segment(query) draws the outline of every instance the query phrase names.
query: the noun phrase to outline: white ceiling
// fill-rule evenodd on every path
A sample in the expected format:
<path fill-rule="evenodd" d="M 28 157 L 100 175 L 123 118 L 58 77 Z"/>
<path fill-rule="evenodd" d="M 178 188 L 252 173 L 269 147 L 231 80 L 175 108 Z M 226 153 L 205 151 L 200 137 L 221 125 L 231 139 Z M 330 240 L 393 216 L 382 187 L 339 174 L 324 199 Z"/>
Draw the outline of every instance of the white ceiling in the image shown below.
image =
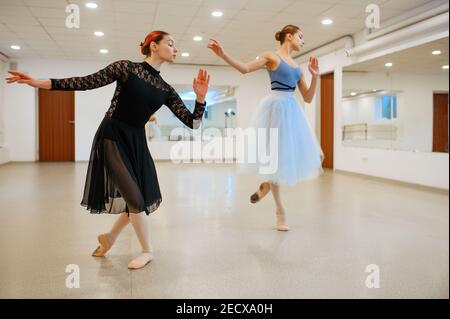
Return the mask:
<path fill-rule="evenodd" d="M 180 52 L 190 52 L 190 57 L 184 58 L 179 55 L 175 63 L 216 64 L 224 64 L 206 48 L 208 38 L 213 37 L 221 41 L 227 51 L 240 60 L 251 60 L 262 51 L 276 49 L 278 44 L 274 38 L 274 33 L 287 24 L 296 24 L 303 30 L 305 41 L 304 51 L 344 35 L 355 33 L 363 29 L 366 15 L 365 8 L 368 3 L 377 3 L 381 9 L 381 23 L 422 5 L 432 3 L 441 4 L 443 1 L 431 0 L 317 0 L 313 1 L 299 0 L 107 0 L 92 0 L 98 4 L 98 8 L 93 10 L 85 7 L 87 1 L 75 0 L 0 0 L 0 52 L 12 58 L 24 57 L 93 60 L 141 59 L 138 45 L 149 31 L 158 29 L 170 32 L 175 39 Z M 64 8 L 70 3 L 78 4 L 80 9 L 80 29 L 65 28 L 66 13 Z M 330 26 L 324 26 L 319 22 L 325 17 L 333 19 L 334 23 Z M 215 18 L 210 15 L 213 10 L 221 10 L 225 14 L 220 18 Z M 103 31 L 106 35 L 100 39 L 92 34 L 97 30 Z M 193 42 L 193 35 L 203 35 L 203 42 Z M 110 52 L 105 55 L 99 54 L 99 48 L 107 48 Z M 9 47 L 14 44 L 21 46 L 21 50 L 15 51 Z"/>
<path fill-rule="evenodd" d="M 388 72 L 392 74 L 398 73 L 417 74 L 448 74 L 448 70 L 443 70 L 442 65 L 448 65 L 448 48 L 449 46 L 448 37 L 418 46 L 403 50 L 374 59 L 349 66 L 344 68 L 344 72 Z M 442 53 L 436 56 L 431 53 L 435 50 L 439 50 Z M 384 64 L 389 62 L 394 64 L 393 66 L 388 68 Z"/>

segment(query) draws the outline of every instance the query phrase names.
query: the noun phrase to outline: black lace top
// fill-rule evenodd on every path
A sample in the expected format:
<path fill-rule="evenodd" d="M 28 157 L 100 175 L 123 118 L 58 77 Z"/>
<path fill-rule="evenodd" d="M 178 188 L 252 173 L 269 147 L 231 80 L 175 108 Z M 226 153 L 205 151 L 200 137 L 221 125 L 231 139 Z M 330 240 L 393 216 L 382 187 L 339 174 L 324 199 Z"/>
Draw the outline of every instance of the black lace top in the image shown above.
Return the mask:
<path fill-rule="evenodd" d="M 116 89 L 109 108 L 105 115 L 137 127 L 144 127 L 150 116 L 154 113 L 164 104 L 186 125 L 191 128 L 197 128 L 203 115 L 206 103 L 202 104 L 196 101 L 194 112 L 191 113 L 175 90 L 167 83 L 163 80 L 158 71 L 146 62 L 137 63 L 126 60 L 122 60 L 112 63 L 103 69 L 93 74 L 81 77 L 76 77 L 61 79 L 51 79 L 51 90 L 89 90 L 105 86 L 117 80 Z"/>

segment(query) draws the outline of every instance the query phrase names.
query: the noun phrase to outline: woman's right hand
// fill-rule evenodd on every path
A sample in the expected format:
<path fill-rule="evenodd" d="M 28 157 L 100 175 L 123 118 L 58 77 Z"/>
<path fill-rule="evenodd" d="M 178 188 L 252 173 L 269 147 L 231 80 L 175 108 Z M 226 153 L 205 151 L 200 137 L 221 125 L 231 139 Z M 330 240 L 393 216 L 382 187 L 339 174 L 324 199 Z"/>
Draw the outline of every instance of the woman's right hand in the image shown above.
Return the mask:
<path fill-rule="evenodd" d="M 48 80 L 42 80 L 36 79 L 22 72 L 14 71 L 7 71 L 13 76 L 6 78 L 7 84 L 14 83 L 26 84 L 32 87 L 37 88 L 50 89 L 51 87 L 51 81 L 47 79 Z"/>
<path fill-rule="evenodd" d="M 224 54 L 223 48 L 222 47 L 220 43 L 216 40 L 211 38 L 209 44 L 208 43 L 208 48 L 209 48 L 218 56 L 222 58 L 223 58 Z"/>

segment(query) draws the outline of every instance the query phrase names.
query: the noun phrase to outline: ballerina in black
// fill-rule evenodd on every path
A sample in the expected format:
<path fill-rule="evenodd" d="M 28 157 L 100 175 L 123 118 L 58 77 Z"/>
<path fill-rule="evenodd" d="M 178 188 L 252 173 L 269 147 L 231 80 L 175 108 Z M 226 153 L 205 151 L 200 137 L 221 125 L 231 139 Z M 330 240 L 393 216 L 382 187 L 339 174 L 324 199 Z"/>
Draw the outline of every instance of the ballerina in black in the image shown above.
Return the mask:
<path fill-rule="evenodd" d="M 187 126 L 194 129 L 199 127 L 204 112 L 206 95 L 210 78 L 206 70 L 200 69 L 192 85 L 197 97 L 193 113 L 190 112 L 174 89 L 161 78 L 159 69 L 162 63 L 175 61 L 177 50 L 174 40 L 168 33 L 161 31 L 154 31 L 148 34 L 141 46 L 141 53 L 147 56 L 143 62 L 137 63 L 126 60 L 116 61 L 96 73 L 82 77 L 59 79 L 36 79 L 22 72 L 8 71 L 12 76 L 6 79 L 8 83 L 24 83 L 36 88 L 59 90 L 89 90 L 101 87 L 116 81 L 117 85 L 109 108 L 95 135 L 90 156 L 82 204 L 92 213 L 101 213 L 120 214 L 109 232 L 98 235 L 99 245 L 92 255 L 100 258 L 111 248 L 121 231 L 131 222 L 142 248 L 142 253 L 128 264 L 129 269 L 143 268 L 153 257 L 146 216 L 155 211 L 162 201 L 155 166 L 147 145 L 145 133 L 145 125 L 150 117 L 164 104 Z"/>

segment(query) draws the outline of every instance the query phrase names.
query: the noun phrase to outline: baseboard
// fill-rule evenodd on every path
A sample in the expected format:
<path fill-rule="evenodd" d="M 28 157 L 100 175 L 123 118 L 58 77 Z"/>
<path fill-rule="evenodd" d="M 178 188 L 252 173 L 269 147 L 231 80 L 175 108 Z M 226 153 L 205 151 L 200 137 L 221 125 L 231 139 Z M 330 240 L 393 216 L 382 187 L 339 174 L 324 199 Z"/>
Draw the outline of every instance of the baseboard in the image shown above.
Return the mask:
<path fill-rule="evenodd" d="M 1 147 L 0 148 L 0 164 L 2 164 L 6 163 L 10 161 L 9 154 L 9 150 L 7 148 Z"/>
<path fill-rule="evenodd" d="M 436 187 L 418 184 L 410 182 L 401 181 L 387 178 L 369 175 L 353 172 L 336 169 L 334 172 L 337 173 L 352 176 L 363 177 L 363 178 L 372 180 L 377 181 L 381 181 L 402 186 L 410 187 L 423 190 L 435 192 L 443 194 L 449 194 L 449 190 L 447 189 Z"/>

